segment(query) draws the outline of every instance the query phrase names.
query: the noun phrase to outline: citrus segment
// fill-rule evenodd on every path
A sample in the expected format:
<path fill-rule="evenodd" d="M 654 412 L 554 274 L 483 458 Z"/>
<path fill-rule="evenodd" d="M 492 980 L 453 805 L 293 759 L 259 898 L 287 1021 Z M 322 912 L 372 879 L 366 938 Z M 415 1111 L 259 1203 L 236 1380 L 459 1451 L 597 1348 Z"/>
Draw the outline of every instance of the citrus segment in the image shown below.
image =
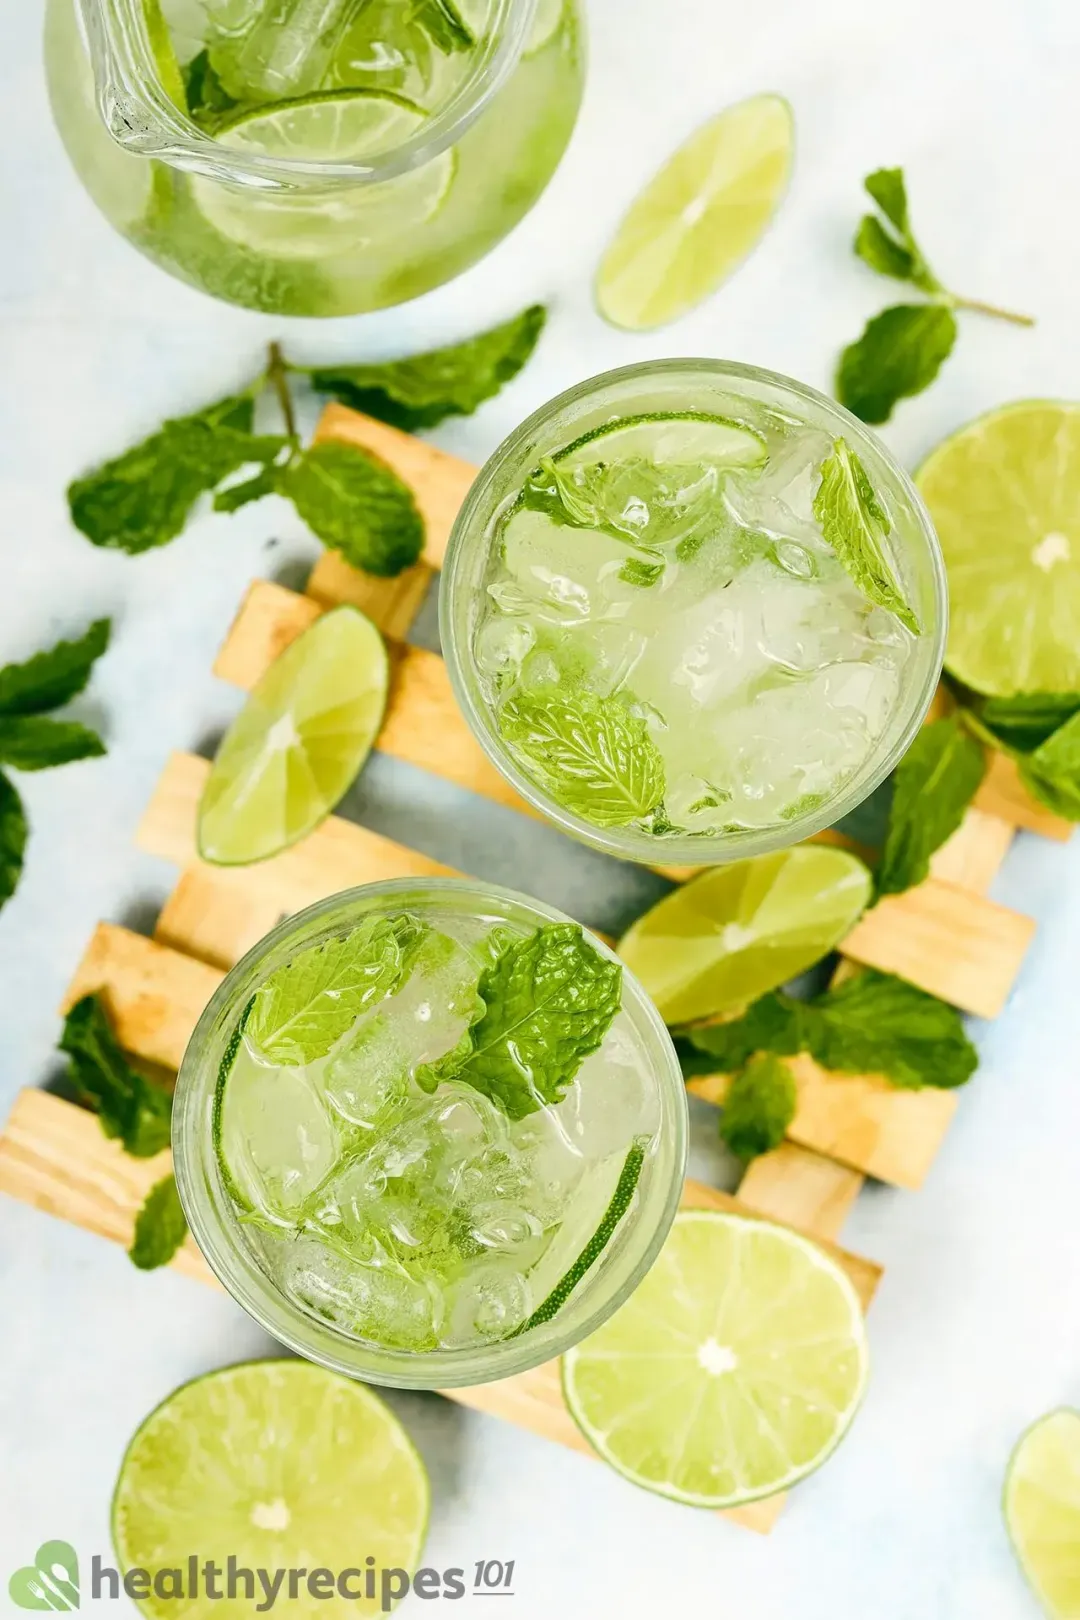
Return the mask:
<path fill-rule="evenodd" d="M 1040 1419 L 1022 1437 L 1010 1461 L 1005 1484 L 1004 1510 L 1009 1533 L 1022 1568 L 1052 1620 L 1080 1620 L 1080 1413 L 1062 1408 Z"/>

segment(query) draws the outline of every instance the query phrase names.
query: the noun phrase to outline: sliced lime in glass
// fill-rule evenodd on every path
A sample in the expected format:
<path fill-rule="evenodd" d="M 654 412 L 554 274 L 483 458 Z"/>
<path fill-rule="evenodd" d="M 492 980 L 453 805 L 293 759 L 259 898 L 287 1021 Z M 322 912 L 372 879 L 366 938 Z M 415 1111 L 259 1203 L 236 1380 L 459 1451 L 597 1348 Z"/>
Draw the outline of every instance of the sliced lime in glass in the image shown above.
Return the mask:
<path fill-rule="evenodd" d="M 605 1164 L 591 1167 L 566 1208 L 556 1235 L 528 1279 L 533 1298 L 538 1303 L 520 1331 L 524 1332 L 552 1319 L 574 1292 L 581 1280 L 603 1254 L 632 1204 L 645 1159 L 645 1142 L 635 1142 L 621 1161 L 614 1157 Z M 582 1232 L 593 1234 L 582 1244 Z"/>
<path fill-rule="evenodd" d="M 192 192 L 202 213 L 223 235 L 254 252 L 280 258 L 310 258 L 362 249 L 390 233 L 409 231 L 430 219 L 444 201 L 452 182 L 456 162 L 452 151 L 446 151 L 396 178 L 367 184 L 329 181 L 318 189 L 267 190 L 192 177 Z M 246 111 L 218 127 L 217 138 L 223 146 L 247 153 L 297 161 L 364 164 L 399 146 L 420 128 L 426 116 L 421 108 L 398 95 L 358 89 L 316 93 Z"/>
<path fill-rule="evenodd" d="M 960 681 L 990 696 L 1080 690 L 1080 404 L 1025 400 L 981 416 L 945 441 L 922 464 L 915 479 L 937 529 L 948 575 L 951 610 L 946 665 Z"/>
<path fill-rule="evenodd" d="M 144 19 L 151 51 L 163 89 L 179 110 L 186 113 L 187 101 L 185 89 L 172 34 L 160 0 L 142 0 Z"/>
<path fill-rule="evenodd" d="M 684 1504 L 726 1509 L 782 1491 L 819 1467 L 840 1442 L 854 1417 L 868 1379 L 868 1353 L 862 1312 L 852 1284 L 840 1267 L 816 1245 L 791 1230 L 751 1218 L 719 1212 L 683 1211 L 678 1215 L 656 1263 L 630 1298 L 604 1326 L 563 1356 L 563 1388 L 570 1414 L 598 1454 L 631 1482 Z"/>
<path fill-rule="evenodd" d="M 598 311 L 613 324 L 633 331 L 662 326 L 684 315 L 715 290 L 759 242 L 786 190 L 792 165 L 794 131 L 791 107 L 782 97 L 765 93 L 730 107 L 694 133 L 665 164 L 631 206 L 602 260 L 595 285 Z"/>
<path fill-rule="evenodd" d="M 215 864 L 240 865 L 269 858 L 308 834 L 329 814 L 355 779 L 380 729 L 390 673 L 385 646 L 376 627 L 359 610 L 345 605 L 323 615 L 276 659 L 254 690 L 220 746 L 199 806 L 197 840 L 200 857 Z"/>
<path fill-rule="evenodd" d="M 848 852 L 822 845 L 807 844 L 712 869 L 672 892 L 630 927 L 619 943 L 619 954 L 645 987 L 669 1026 L 689 1023 L 738 1009 L 811 967 L 845 938 L 870 900 L 871 876 L 863 862 Z"/>
<path fill-rule="evenodd" d="M 562 450 L 554 459 L 562 470 L 586 469 L 601 463 L 622 463 L 636 458 L 658 466 L 704 464 L 725 468 L 751 468 L 763 465 L 768 455 L 764 439 L 753 429 L 723 417 L 697 413 L 655 413 L 627 417 L 599 428 Z"/>
<path fill-rule="evenodd" d="M 112 1503 L 112 1535 L 122 1569 L 181 1570 L 186 1584 L 189 1559 L 255 1570 L 330 1570 L 332 1591 L 313 1596 L 304 1578 L 292 1598 L 286 1589 L 283 1610 L 294 1620 L 316 1620 L 329 1614 L 378 1614 L 380 1599 L 364 1597 L 364 1560 L 372 1556 L 376 1570 L 400 1568 L 411 1574 L 419 1562 L 429 1516 L 430 1488 L 422 1460 L 396 1416 L 366 1385 L 298 1360 L 280 1359 L 238 1365 L 204 1375 L 178 1389 L 150 1414 L 131 1440 L 122 1463 Z M 208 1596 L 202 1581 L 198 1596 L 144 1596 L 137 1607 L 155 1620 L 213 1620 L 214 1616 L 251 1614 L 264 1592 L 247 1601 L 241 1584 L 235 1602 Z M 345 1591 L 335 1583 L 346 1570 Z"/>
<path fill-rule="evenodd" d="M 1080 1413 L 1062 1408 L 1040 1419 L 1022 1436 L 1008 1465 L 1003 1504 L 1007 1526 L 1017 1558 L 1051 1620 L 1080 1620 Z"/>

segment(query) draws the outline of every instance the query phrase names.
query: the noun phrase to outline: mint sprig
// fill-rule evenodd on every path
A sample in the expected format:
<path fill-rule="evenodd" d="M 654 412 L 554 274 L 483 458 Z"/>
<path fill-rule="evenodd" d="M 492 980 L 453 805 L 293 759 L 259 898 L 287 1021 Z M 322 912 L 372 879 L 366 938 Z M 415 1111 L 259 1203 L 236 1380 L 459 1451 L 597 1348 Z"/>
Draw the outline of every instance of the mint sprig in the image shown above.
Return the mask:
<path fill-rule="evenodd" d="M 986 773 L 986 759 L 983 749 L 956 715 L 924 725 L 894 773 L 894 786 L 883 850 L 874 880 L 878 896 L 897 894 L 921 882 L 928 876 L 930 857 L 957 830 Z"/>
<path fill-rule="evenodd" d="M 958 332 L 955 311 L 969 311 L 1021 325 L 1034 325 L 1033 319 L 948 291 L 933 272 L 913 234 L 902 168 L 880 169 L 867 176 L 863 185 L 880 212 L 863 216 L 853 244 L 856 255 L 875 273 L 910 284 L 927 296 L 928 302 L 893 306 L 870 320 L 859 339 L 846 348 L 840 358 L 836 380 L 836 398 L 862 420 L 876 425 L 887 421 L 899 400 L 919 394 L 931 384 L 954 347 Z"/>
<path fill-rule="evenodd" d="M 840 986 L 803 1001 L 776 990 L 760 998 L 740 1017 L 724 1023 L 683 1030 L 675 1041 L 686 1077 L 738 1072 L 759 1052 L 784 1057 L 806 1052 L 827 1070 L 839 1073 L 882 1075 L 900 1089 L 942 1088 L 951 1090 L 964 1084 L 976 1070 L 978 1059 L 956 1009 L 896 976 L 866 968 Z"/>
<path fill-rule="evenodd" d="M 590 945 L 578 924 L 545 925 L 529 937 L 509 940 L 481 976 L 478 987 L 479 1015 L 453 1052 L 417 1073 L 417 1082 L 429 1090 L 448 1078 L 460 1081 L 485 1094 L 514 1121 L 561 1100 L 585 1058 L 599 1048 L 621 1005 L 622 968 Z"/>
<path fill-rule="evenodd" d="M 892 525 L 857 453 L 841 437 L 834 441 L 833 454 L 824 462 L 813 508 L 824 537 L 851 578 L 869 600 L 895 615 L 915 635 L 921 630 L 914 612 L 906 603 L 888 555 L 887 539 Z"/>
<path fill-rule="evenodd" d="M 142 442 L 73 481 L 67 492 L 72 523 L 94 544 L 135 555 L 166 544 L 183 531 L 203 496 L 212 495 L 215 510 L 229 513 L 272 493 L 286 497 L 323 544 L 340 551 L 353 566 L 381 575 L 395 575 L 417 560 L 423 547 L 423 523 L 411 491 L 382 460 L 354 445 L 339 442 L 302 445 L 289 380 L 306 374 L 314 388 L 408 430 L 432 425 L 451 414 L 469 414 L 513 376 L 528 359 L 543 327 L 545 310 L 533 305 L 517 317 L 469 341 L 408 359 L 371 365 L 304 367 L 287 361 L 277 344 L 271 344 L 267 368 L 247 389 L 186 416 L 171 419 Z M 269 392 L 278 400 L 284 432 L 269 434 L 255 432 L 256 404 Z M 199 84 L 209 85 L 208 66 Z"/>
<path fill-rule="evenodd" d="M 69 1059 L 69 1075 L 78 1098 L 96 1111 L 105 1136 L 119 1139 L 126 1151 L 137 1158 L 153 1157 L 170 1144 L 171 1094 L 153 1084 L 131 1066 L 116 1039 L 102 1001 L 95 993 L 82 997 L 67 1013 L 58 1047 Z"/>
<path fill-rule="evenodd" d="M 520 693 L 507 701 L 498 712 L 499 731 L 530 776 L 560 804 L 601 828 L 622 826 L 647 817 L 659 808 L 666 787 L 662 758 L 644 723 L 616 699 L 598 697 L 584 690 L 571 694 L 553 690 Z"/>
<path fill-rule="evenodd" d="M 958 719 L 979 742 L 1015 760 L 1022 781 L 1032 798 L 1058 816 L 1071 821 L 1080 821 L 1080 693 L 1039 693 L 987 698 L 951 683 L 959 705 Z"/>
<path fill-rule="evenodd" d="M 795 1115 L 797 1103 L 796 1083 L 788 1065 L 775 1055 L 763 1053 L 752 1058 L 734 1078 L 724 1101 L 720 1122 L 720 1136 L 735 1155 L 747 1162 L 780 1146 Z"/>

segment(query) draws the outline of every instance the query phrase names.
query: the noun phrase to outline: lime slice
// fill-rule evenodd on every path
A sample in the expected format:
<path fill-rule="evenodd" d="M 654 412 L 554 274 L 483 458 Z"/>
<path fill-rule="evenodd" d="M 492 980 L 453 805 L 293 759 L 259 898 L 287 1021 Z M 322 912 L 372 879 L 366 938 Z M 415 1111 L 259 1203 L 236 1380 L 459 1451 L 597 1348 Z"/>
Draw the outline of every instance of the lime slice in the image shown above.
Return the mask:
<path fill-rule="evenodd" d="M 321 189 L 287 192 L 235 187 L 193 175 L 192 192 L 202 213 L 227 238 L 257 253 L 282 258 L 317 259 L 328 254 L 359 251 L 389 234 L 411 230 L 431 218 L 445 199 L 453 179 L 455 158 L 448 150 L 396 178 L 371 184 L 333 185 Z M 243 112 L 218 130 L 218 140 L 227 148 L 277 159 L 329 163 L 368 162 L 404 143 L 424 122 L 423 110 L 400 97 L 368 90 L 342 90 L 310 95 Z"/>
<path fill-rule="evenodd" d="M 732 106 L 695 132 L 667 162 L 630 207 L 601 263 L 595 287 L 598 311 L 614 325 L 631 330 L 650 329 L 676 320 L 712 293 L 756 246 L 786 191 L 792 163 L 794 130 L 791 108 L 782 97 L 765 93 Z"/>
<path fill-rule="evenodd" d="M 870 900 L 871 876 L 865 865 L 849 852 L 821 845 L 806 844 L 709 870 L 664 898 L 632 926 L 619 942 L 619 954 L 646 989 L 669 1025 L 684 1024 L 740 1008 L 812 966 L 847 935 Z"/>
<path fill-rule="evenodd" d="M 622 463 L 635 458 L 646 460 L 658 466 L 708 463 L 725 467 L 756 467 L 766 462 L 768 453 L 764 439 L 752 429 L 724 418 L 697 413 L 661 413 L 628 417 L 603 426 L 564 449 L 554 459 L 562 467 L 574 469 L 612 462 Z"/>
<path fill-rule="evenodd" d="M 1080 1620 L 1080 1413 L 1062 1408 L 1040 1419 L 1021 1438 L 1008 1465 L 1003 1507 L 1010 1536 L 1021 1567 L 1052 1620 Z"/>
<path fill-rule="evenodd" d="M 181 112 L 187 113 L 187 99 L 184 85 L 171 32 L 162 8 L 161 0 L 143 0 L 143 14 L 151 51 L 163 90 Z"/>
<path fill-rule="evenodd" d="M 645 1157 L 645 1142 L 634 1142 L 621 1164 L 615 1159 L 590 1171 L 566 1210 L 555 1238 L 528 1279 L 534 1296 L 541 1301 L 518 1332 L 524 1332 L 553 1319 L 606 1248 L 633 1201 Z M 579 1249 L 581 1232 L 593 1228 L 592 1237 Z"/>
<path fill-rule="evenodd" d="M 849 1278 L 819 1247 L 793 1231 L 760 1220 L 718 1212 L 681 1211 L 655 1264 L 630 1298 L 605 1325 L 563 1357 L 563 1388 L 570 1414 L 599 1455 L 630 1481 L 674 1500 L 702 1507 L 729 1508 L 784 1490 L 817 1468 L 838 1445 L 854 1417 L 867 1381 L 868 1357 L 862 1310 Z"/>
<path fill-rule="evenodd" d="M 938 531 L 948 575 L 950 595 L 950 625 L 946 663 L 952 675 L 979 691 L 996 697 L 1035 692 L 1067 692 L 1080 688 L 1080 404 L 1028 401 L 1007 406 L 974 421 L 940 445 L 920 467 L 916 480 Z"/>
<path fill-rule="evenodd" d="M 279 1359 L 238 1365 L 204 1375 L 176 1390 L 141 1424 L 122 1461 L 112 1505 L 113 1539 L 122 1569 L 179 1570 L 184 1580 L 184 1597 L 150 1595 L 139 1600 L 138 1609 L 157 1620 L 198 1620 L 252 1613 L 263 1592 L 248 1600 L 239 1581 L 234 1603 L 206 1596 L 203 1581 L 194 1597 L 186 1586 L 190 1559 L 251 1570 L 327 1570 L 346 1585 L 315 1597 L 306 1580 L 280 1606 L 294 1620 L 380 1612 L 379 1597 L 364 1597 L 364 1558 L 371 1555 L 376 1570 L 416 1570 L 426 1531 L 431 1496 L 421 1458 L 392 1411 L 364 1385 L 299 1360 Z"/>
<path fill-rule="evenodd" d="M 200 802 L 197 833 L 199 855 L 215 865 L 245 864 L 270 857 L 308 834 L 326 817 L 348 789 L 367 757 L 381 724 L 390 674 L 385 647 L 376 627 L 356 609 L 344 605 L 322 616 L 278 657 L 260 681 L 221 744 Z"/>

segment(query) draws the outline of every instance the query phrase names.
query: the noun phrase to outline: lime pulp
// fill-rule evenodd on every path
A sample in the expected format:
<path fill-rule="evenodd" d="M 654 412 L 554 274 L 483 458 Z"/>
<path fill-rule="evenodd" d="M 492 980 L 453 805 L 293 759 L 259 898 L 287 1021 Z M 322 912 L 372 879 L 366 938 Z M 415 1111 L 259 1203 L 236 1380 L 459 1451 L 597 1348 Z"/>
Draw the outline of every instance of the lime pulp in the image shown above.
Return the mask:
<path fill-rule="evenodd" d="M 1004 1514 L 1014 1549 L 1028 1579 L 1052 1620 L 1080 1620 L 1080 1413 L 1062 1408 L 1039 1419 L 1021 1438 L 1009 1463 L 1004 1492 Z"/>

